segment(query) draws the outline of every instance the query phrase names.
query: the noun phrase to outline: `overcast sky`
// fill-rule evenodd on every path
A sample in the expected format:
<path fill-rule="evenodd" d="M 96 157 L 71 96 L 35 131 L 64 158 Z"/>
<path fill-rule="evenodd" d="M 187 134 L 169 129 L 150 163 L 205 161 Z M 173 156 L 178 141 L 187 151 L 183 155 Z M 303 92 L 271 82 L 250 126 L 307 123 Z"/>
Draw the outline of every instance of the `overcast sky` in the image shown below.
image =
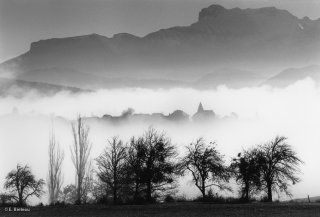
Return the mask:
<path fill-rule="evenodd" d="M 89 0 L 0 0 L 0 62 L 28 51 L 31 42 L 54 37 L 62 37 L 95 33 L 108 36 L 121 32 L 126 32 L 142 36 L 152 31 L 177 25 L 187 25 L 196 21 L 199 10 L 212 4 L 220 4 L 227 8 L 239 7 L 242 8 L 253 8 L 269 6 L 275 6 L 282 9 L 286 9 L 298 17 L 308 16 L 314 20 L 320 17 L 320 0 Z"/>

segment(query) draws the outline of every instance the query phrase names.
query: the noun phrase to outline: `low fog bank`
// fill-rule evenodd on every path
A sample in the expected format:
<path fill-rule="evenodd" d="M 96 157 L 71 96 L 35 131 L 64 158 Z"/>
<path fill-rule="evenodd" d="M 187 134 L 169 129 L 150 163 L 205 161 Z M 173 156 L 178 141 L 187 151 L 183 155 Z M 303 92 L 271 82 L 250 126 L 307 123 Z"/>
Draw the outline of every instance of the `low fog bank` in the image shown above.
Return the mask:
<path fill-rule="evenodd" d="M 288 143 L 292 145 L 299 156 L 305 163 L 301 168 L 303 174 L 301 174 L 302 181 L 292 188 L 292 192 L 295 198 L 320 195 L 320 176 L 317 172 L 320 161 L 318 155 L 320 148 L 320 90 L 311 79 L 306 79 L 286 88 L 278 89 L 265 86 L 258 88 L 231 89 L 225 86 L 221 86 L 214 90 L 202 91 L 191 89 L 152 90 L 148 89 L 128 89 L 102 90 L 92 93 L 86 93 L 74 95 L 64 92 L 57 94 L 52 97 L 41 97 L 34 93 L 30 93 L 20 99 L 9 97 L 0 98 L 0 180 L 1 192 L 6 174 L 19 163 L 30 165 L 37 178 L 46 178 L 47 173 L 49 134 L 52 124 L 58 140 L 65 153 L 65 159 L 63 163 L 64 185 L 74 182 L 74 170 L 71 160 L 70 148 L 72 141 L 70 121 L 76 118 L 77 114 L 90 117 L 94 116 L 101 117 L 105 114 L 120 115 L 122 111 L 130 107 L 138 113 L 163 113 L 167 115 L 175 110 L 180 109 L 191 115 L 196 112 L 199 102 L 203 103 L 204 109 L 212 109 L 220 118 L 234 112 L 238 114 L 239 119 L 205 123 L 153 123 L 154 128 L 166 132 L 178 149 L 181 157 L 185 151 L 184 146 L 201 136 L 208 142 L 213 141 L 217 142 L 218 148 L 224 156 L 227 164 L 242 149 L 266 142 L 272 139 L 277 135 L 283 135 L 289 138 Z M 117 125 L 90 122 L 90 140 L 93 145 L 91 156 L 92 160 L 99 155 L 107 143 L 107 139 L 116 135 L 126 141 L 132 136 L 140 136 L 150 123 L 129 123 Z M 185 193 L 187 197 L 192 197 L 201 193 L 190 183 L 191 177 L 186 177 L 179 185 L 180 194 Z M 46 202 L 46 197 L 43 197 L 42 201 Z M 285 199 L 284 195 L 279 199 Z"/>
<path fill-rule="evenodd" d="M 200 102 L 202 101 L 205 109 L 213 109 L 215 113 L 221 116 L 229 115 L 230 113 L 235 112 L 243 118 L 254 118 L 258 117 L 262 118 L 268 113 L 273 114 L 275 106 L 285 111 L 292 105 L 300 104 L 299 108 L 304 103 L 309 103 L 317 97 L 319 90 L 315 82 L 311 79 L 306 79 L 284 88 L 273 88 L 266 85 L 261 87 L 233 89 L 223 85 L 218 86 L 215 90 L 196 90 L 191 88 L 153 89 L 132 88 L 112 89 L 104 89 L 93 92 L 87 92 L 75 94 L 67 91 L 62 91 L 52 96 L 46 96 L 39 94 L 35 91 L 25 92 L 24 97 L 4 96 L 0 97 L 0 116 L 14 112 L 21 114 L 51 115 L 70 119 L 74 119 L 78 113 L 84 116 L 95 116 L 100 117 L 106 114 L 115 115 L 119 115 L 128 108 L 133 108 L 136 113 L 161 113 L 168 114 L 176 109 L 180 109 L 191 115 L 195 113 Z"/>

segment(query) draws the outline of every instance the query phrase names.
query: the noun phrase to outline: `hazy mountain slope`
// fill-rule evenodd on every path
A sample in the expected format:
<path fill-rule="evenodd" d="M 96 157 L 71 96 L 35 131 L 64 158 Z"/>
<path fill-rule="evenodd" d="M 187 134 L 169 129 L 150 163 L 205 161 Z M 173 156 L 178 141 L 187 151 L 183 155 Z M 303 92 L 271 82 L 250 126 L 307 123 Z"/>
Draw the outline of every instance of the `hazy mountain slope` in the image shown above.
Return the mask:
<path fill-rule="evenodd" d="M 27 71 L 18 75 L 18 78 L 23 80 L 30 81 L 42 82 L 51 83 L 57 84 L 65 86 L 73 86 L 85 88 L 90 89 L 94 89 L 103 87 L 107 86 L 108 79 L 103 77 L 92 74 L 83 73 L 83 72 L 70 69 L 62 68 L 42 68 L 31 71 Z"/>
<path fill-rule="evenodd" d="M 249 71 L 242 70 L 229 68 L 223 68 L 218 70 L 217 70 L 202 77 L 195 83 L 195 86 L 199 88 L 214 88 L 218 86 L 219 85 L 226 85 L 229 87 L 234 88 L 249 87 L 256 86 L 262 82 L 264 79 L 265 81 L 265 76 Z"/>
<path fill-rule="evenodd" d="M 317 83 L 320 84 L 320 66 L 318 65 L 312 65 L 314 66 L 310 66 L 302 68 L 293 68 L 287 69 L 283 71 L 272 77 L 262 84 L 279 87 L 285 87 L 298 81 L 301 80 L 308 78 L 308 77 L 312 79 Z"/>
<path fill-rule="evenodd" d="M 33 82 L 21 80 L 2 78 L 0 78 L 0 96 L 4 96 L 8 95 L 18 97 L 20 97 L 28 93 L 34 92 L 35 93 L 42 95 L 53 95 L 59 92 L 63 91 L 75 94 L 89 91 L 90 90 L 85 90 L 73 87 L 69 87 L 57 85 L 46 83 L 37 82 Z"/>
<path fill-rule="evenodd" d="M 188 86 L 188 83 L 183 82 L 174 80 L 166 79 L 144 79 L 125 77 L 116 78 L 118 77 L 111 78 L 107 78 L 102 76 L 80 72 L 78 71 L 68 69 L 56 68 L 45 68 L 32 71 L 28 71 L 17 76 L 18 78 L 26 81 L 30 81 L 50 83 L 59 84 L 59 85 L 76 87 L 93 90 L 97 89 L 106 88 L 136 87 L 149 87 L 153 88 L 166 87 L 183 87 Z"/>
<path fill-rule="evenodd" d="M 190 81 L 198 79 L 214 69 L 223 67 L 240 68 L 244 65 L 248 68 L 263 68 L 267 66 L 284 66 L 282 65 L 313 63 L 320 59 L 320 20 L 300 19 L 291 14 L 287 11 L 274 8 L 248 9 L 226 9 L 218 5 L 213 5 L 199 12 L 198 21 L 188 26 L 163 29 L 149 34 L 143 37 L 139 37 L 125 33 L 116 34 L 111 38 L 95 34 L 75 37 L 47 39 L 32 43 L 29 51 L 22 55 L 2 63 L 0 67 L 3 71 L 14 71 L 25 80 L 49 81 L 52 77 L 51 73 L 55 74 L 59 73 L 60 79 L 52 79 L 58 84 L 68 84 L 72 81 L 75 86 L 84 87 L 96 82 L 96 79 L 87 78 L 87 74 L 106 78 L 143 79 L 156 79 Z M 216 82 L 229 80 L 221 75 Z M 102 86 L 110 80 L 98 79 Z M 73 75 L 64 74 L 66 69 Z M 78 77 L 74 77 L 75 73 Z"/>

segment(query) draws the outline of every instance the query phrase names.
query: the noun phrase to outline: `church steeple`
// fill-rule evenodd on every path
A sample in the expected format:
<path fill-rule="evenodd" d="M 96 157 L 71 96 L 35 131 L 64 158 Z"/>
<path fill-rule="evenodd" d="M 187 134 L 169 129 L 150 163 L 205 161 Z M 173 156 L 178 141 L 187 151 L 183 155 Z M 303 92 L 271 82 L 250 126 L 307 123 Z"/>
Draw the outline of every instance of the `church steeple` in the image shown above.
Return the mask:
<path fill-rule="evenodd" d="M 204 111 L 203 107 L 201 101 L 198 107 L 198 111 L 196 112 L 200 112 Z"/>

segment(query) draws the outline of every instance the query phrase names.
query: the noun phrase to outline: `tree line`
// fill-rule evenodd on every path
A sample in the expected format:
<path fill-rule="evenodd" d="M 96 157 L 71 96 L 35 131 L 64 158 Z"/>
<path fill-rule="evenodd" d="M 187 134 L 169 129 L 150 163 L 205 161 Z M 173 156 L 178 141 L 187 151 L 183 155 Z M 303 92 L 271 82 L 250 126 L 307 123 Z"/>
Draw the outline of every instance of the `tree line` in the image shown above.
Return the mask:
<path fill-rule="evenodd" d="M 89 128 L 80 116 L 72 125 L 73 143 L 70 147 L 71 157 L 75 170 L 75 183 L 62 187 L 63 182 L 62 165 L 65 156 L 54 136 L 53 131 L 50 135 L 48 153 L 49 157 L 47 178 L 46 182 L 49 204 L 63 203 L 79 204 L 91 202 L 106 203 L 111 199 L 114 204 L 125 203 L 153 203 L 159 197 L 174 191 L 178 185 L 178 178 L 187 174 L 191 174 L 192 180 L 201 193 L 204 200 L 212 193 L 212 188 L 227 191 L 233 191 L 229 183 L 231 179 L 235 180 L 239 187 L 241 201 L 247 202 L 258 195 L 266 195 L 266 200 L 270 202 L 273 200 L 273 193 L 284 193 L 291 196 L 289 186 L 300 181 L 298 174 L 300 173 L 299 166 L 302 162 L 290 145 L 286 143 L 287 138 L 278 136 L 269 142 L 243 151 L 233 158 L 229 166 L 225 162 L 224 157 L 219 151 L 215 142 L 206 143 L 205 139 L 199 138 L 185 147 L 186 153 L 182 158 L 178 156 L 177 150 L 165 133 L 161 133 L 151 127 L 138 137 L 132 137 L 127 144 L 118 137 L 114 137 L 108 140 L 105 149 L 96 159 L 90 161 L 90 154 L 92 145 L 89 140 Z M 8 191 L 1 195 L 1 203 L 15 202 L 21 206 L 26 205 L 27 199 L 32 196 L 40 197 L 44 192 L 45 181 L 41 179 L 36 179 L 29 166 L 23 166 L 18 164 L 16 168 L 7 174 L 4 188 Z M 93 170 L 93 164 L 97 166 Z"/>

